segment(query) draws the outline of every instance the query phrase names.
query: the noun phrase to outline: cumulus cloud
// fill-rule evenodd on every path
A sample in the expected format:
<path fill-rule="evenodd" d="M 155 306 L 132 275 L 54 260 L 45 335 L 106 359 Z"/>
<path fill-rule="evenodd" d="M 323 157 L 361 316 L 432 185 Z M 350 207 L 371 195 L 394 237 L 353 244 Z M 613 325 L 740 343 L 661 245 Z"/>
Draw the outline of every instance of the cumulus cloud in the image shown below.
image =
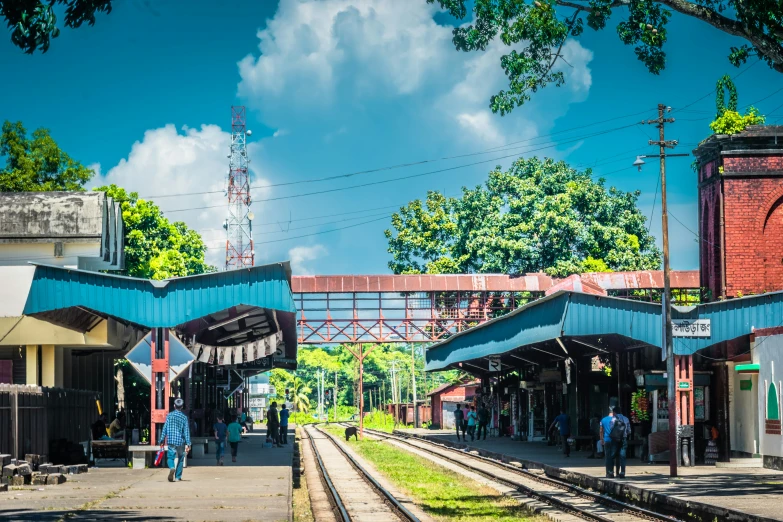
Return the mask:
<path fill-rule="evenodd" d="M 197 129 L 185 126 L 179 131 L 172 123 L 163 127 L 146 131 L 142 139 L 134 143 L 127 157 L 103 175 L 96 176 L 92 182 L 96 185 L 116 184 L 130 191 L 137 191 L 141 197 L 155 201 L 171 221 L 184 221 L 190 227 L 200 232 L 208 246 L 207 261 L 221 268 L 225 263 L 225 233 L 222 226 L 227 214 L 224 192 L 230 146 L 230 134 L 216 125 L 202 125 Z M 269 184 L 251 168 L 251 179 L 254 187 Z M 262 198 L 265 192 L 263 188 L 254 190 L 254 197 Z M 194 192 L 208 192 L 204 194 L 170 197 L 163 197 Z M 253 149 L 248 149 L 252 157 Z"/>
<path fill-rule="evenodd" d="M 328 251 L 323 245 L 318 244 L 310 246 L 299 246 L 292 248 L 288 251 L 288 257 L 291 263 L 292 272 L 298 275 L 311 275 L 313 272 L 310 266 L 310 261 L 315 261 L 327 255 Z"/>
<path fill-rule="evenodd" d="M 421 0 L 281 0 L 276 14 L 258 34 L 260 54 L 248 55 L 238 63 L 241 80 L 237 91 L 267 119 L 290 119 L 296 110 L 305 110 L 311 119 L 314 110 L 350 104 L 362 112 L 375 101 L 401 99 L 408 105 L 420 104 L 419 117 L 431 125 L 441 128 L 448 139 L 492 146 L 537 135 L 539 118 L 550 126 L 553 118 L 566 113 L 568 103 L 585 99 L 591 83 L 589 64 L 593 54 L 575 41 L 570 41 L 563 47 L 563 55 L 571 66 L 562 65 L 570 87 L 559 94 L 556 106 L 542 115 L 526 107 L 507 119 L 493 114 L 487 108 L 490 96 L 506 86 L 507 80 L 500 66 L 500 57 L 510 49 L 496 41 L 484 52 L 462 53 L 453 48 L 451 27 L 438 24 L 433 18 L 438 8 Z M 285 107 L 288 113 L 281 113 L 279 107 Z"/>

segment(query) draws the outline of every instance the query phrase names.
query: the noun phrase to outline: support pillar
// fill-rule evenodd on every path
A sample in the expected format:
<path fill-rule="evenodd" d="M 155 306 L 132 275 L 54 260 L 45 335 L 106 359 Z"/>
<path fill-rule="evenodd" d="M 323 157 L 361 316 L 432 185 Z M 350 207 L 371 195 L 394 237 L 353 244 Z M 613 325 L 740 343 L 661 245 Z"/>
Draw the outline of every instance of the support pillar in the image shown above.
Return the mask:
<path fill-rule="evenodd" d="M 41 386 L 50 387 L 55 387 L 55 345 L 42 345 L 41 354 Z"/>
<path fill-rule="evenodd" d="M 677 451 L 678 465 L 695 466 L 695 423 L 694 400 L 694 381 L 693 356 L 675 356 L 676 393 L 677 415 Z"/>
<path fill-rule="evenodd" d="M 54 372 L 54 386 L 60 388 L 64 388 L 64 348 L 58 348 L 60 349 L 55 348 L 54 357 L 55 361 Z"/>
<path fill-rule="evenodd" d="M 26 345 L 26 385 L 36 386 L 40 385 L 38 378 L 38 345 Z"/>
<path fill-rule="evenodd" d="M 151 411 L 150 444 L 155 446 L 159 441 L 159 435 L 169 411 L 170 386 L 169 379 L 169 330 L 165 328 L 154 328 L 152 332 L 151 353 Z"/>

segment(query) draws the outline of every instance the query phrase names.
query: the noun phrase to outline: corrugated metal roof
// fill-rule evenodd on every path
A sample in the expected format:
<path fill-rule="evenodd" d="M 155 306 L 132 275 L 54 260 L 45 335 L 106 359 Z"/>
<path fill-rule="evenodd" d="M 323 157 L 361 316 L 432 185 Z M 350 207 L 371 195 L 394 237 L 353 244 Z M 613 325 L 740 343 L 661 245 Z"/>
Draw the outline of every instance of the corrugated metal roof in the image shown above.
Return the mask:
<path fill-rule="evenodd" d="M 287 262 L 163 281 L 153 281 L 51 266 L 37 265 L 24 311 L 26 315 L 73 307 L 83 307 L 120 320 L 147 327 L 173 327 L 194 319 L 239 305 L 257 306 L 295 315 L 296 310 L 290 288 L 290 268 Z"/>
<path fill-rule="evenodd" d="M 533 302 L 511 313 L 456 335 L 432 346 L 426 352 L 426 370 L 431 371 L 443 370 L 454 364 L 492 355 L 500 355 L 524 346 L 552 340 L 557 337 L 592 336 L 616 334 L 650 345 L 661 347 L 662 341 L 661 304 L 563 291 Z M 755 329 L 783 327 L 783 291 L 761 295 L 672 309 L 672 319 L 710 319 L 710 333 L 708 337 L 674 337 L 674 351 L 680 355 L 689 355 L 708 347 L 748 335 Z"/>

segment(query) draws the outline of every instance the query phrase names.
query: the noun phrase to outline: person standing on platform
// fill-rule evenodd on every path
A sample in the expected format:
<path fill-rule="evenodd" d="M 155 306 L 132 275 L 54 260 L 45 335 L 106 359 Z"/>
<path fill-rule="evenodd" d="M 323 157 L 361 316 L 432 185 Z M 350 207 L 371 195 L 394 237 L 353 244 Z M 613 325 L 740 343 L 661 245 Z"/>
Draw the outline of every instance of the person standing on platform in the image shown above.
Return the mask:
<path fill-rule="evenodd" d="M 467 415 L 467 433 L 471 436 L 471 441 L 475 441 L 475 435 L 477 420 L 477 414 L 475 410 L 475 406 L 471 405 L 470 410 Z"/>
<path fill-rule="evenodd" d="M 268 437 L 271 437 L 274 447 L 283 447 L 280 443 L 279 436 L 280 423 L 277 408 L 277 402 L 272 402 L 267 414 L 267 423 Z"/>
<path fill-rule="evenodd" d="M 615 456 L 615 464 L 616 476 L 619 478 L 625 478 L 626 468 L 627 442 L 631 432 L 630 420 L 622 414 L 618 405 L 613 410 L 615 422 L 610 433 L 610 437 L 616 445 Z"/>
<path fill-rule="evenodd" d="M 161 449 L 168 443 L 168 449 L 167 456 L 169 471 L 168 478 L 168 482 L 181 481 L 184 461 L 184 455 L 189 452 L 191 445 L 189 422 L 188 418 L 182 411 L 184 404 L 183 399 L 177 398 L 174 402 L 175 410 L 171 412 L 167 415 L 163 429 L 161 433 Z"/>
<path fill-rule="evenodd" d="M 604 448 L 606 475 L 607 478 L 614 478 L 615 445 L 610 436 L 614 422 L 614 410 L 610 406 L 608 415 L 601 420 L 600 425 L 600 435 Z"/>
<path fill-rule="evenodd" d="M 566 414 L 564 409 L 561 409 L 559 415 L 554 420 L 550 428 L 550 432 L 557 425 L 559 429 L 559 433 L 561 437 L 563 446 L 563 452 L 566 458 L 570 457 L 570 446 L 568 440 L 570 436 L 570 417 Z"/>
<path fill-rule="evenodd" d="M 483 440 L 486 440 L 487 434 L 487 429 L 490 415 L 489 411 L 482 402 L 477 412 L 478 424 L 477 439 L 482 440 L 482 430 L 483 432 Z"/>
<path fill-rule="evenodd" d="M 290 412 L 287 408 L 286 404 L 283 402 L 279 415 L 280 422 L 279 433 L 280 442 L 285 445 L 287 444 L 287 434 Z"/>
<path fill-rule="evenodd" d="M 464 429 L 463 425 L 464 419 L 464 413 L 461 408 L 461 404 L 457 404 L 454 413 L 455 425 L 457 437 L 458 442 L 460 439 L 460 430 L 463 430 L 463 440 L 464 438 Z"/>

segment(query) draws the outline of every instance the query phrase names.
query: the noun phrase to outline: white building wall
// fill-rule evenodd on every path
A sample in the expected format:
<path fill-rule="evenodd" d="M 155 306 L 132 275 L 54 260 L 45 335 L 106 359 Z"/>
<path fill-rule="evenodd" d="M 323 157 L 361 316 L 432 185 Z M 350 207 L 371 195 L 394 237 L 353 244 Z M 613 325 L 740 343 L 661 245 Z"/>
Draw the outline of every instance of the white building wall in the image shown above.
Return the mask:
<path fill-rule="evenodd" d="M 0 243 L 0 266 L 25 265 L 29 262 L 76 268 L 78 264 L 78 257 L 98 257 L 100 253 L 100 241 L 95 242 L 73 243 L 63 243 L 63 257 L 55 257 L 54 252 L 55 247 L 53 242 L 45 243 L 22 242 L 18 243 Z"/>
<path fill-rule="evenodd" d="M 756 338 L 754 354 L 754 362 L 758 362 L 760 369 L 758 377 L 757 411 L 758 411 L 760 439 L 760 453 L 765 456 L 783 457 L 783 435 L 766 435 L 765 428 L 767 397 L 770 382 L 775 382 L 779 407 L 781 403 L 781 389 L 783 385 L 783 335 L 772 335 L 774 336 L 760 337 Z"/>

